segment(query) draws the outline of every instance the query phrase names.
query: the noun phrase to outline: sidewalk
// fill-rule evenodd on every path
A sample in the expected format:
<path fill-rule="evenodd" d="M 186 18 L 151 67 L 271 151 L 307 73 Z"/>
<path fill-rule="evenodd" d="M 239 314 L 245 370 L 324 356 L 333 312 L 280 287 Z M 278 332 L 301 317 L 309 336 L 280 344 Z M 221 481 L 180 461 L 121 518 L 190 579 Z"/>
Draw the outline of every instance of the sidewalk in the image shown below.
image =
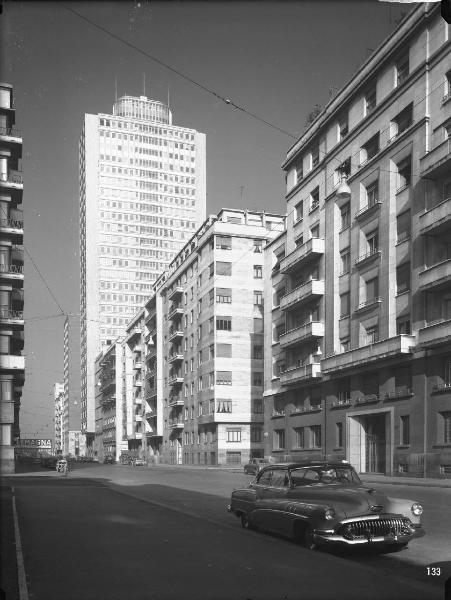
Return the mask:
<path fill-rule="evenodd" d="M 11 486 L 7 485 L 2 482 L 1 489 L 1 496 L 0 500 L 1 504 L 0 512 L 1 518 L 1 532 L 0 541 L 1 569 L 0 594 L 3 593 L 0 597 L 6 600 L 17 600 L 19 597 L 19 591 L 17 575 L 16 550 L 13 513 L 12 504 L 12 493 Z"/>

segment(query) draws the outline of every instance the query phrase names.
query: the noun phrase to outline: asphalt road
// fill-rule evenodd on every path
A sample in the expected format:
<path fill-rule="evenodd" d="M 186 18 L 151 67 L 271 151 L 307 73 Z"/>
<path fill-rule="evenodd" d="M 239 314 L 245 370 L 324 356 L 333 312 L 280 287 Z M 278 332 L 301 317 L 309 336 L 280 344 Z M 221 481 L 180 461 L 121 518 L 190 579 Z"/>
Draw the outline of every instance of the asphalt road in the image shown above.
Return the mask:
<path fill-rule="evenodd" d="M 444 600 L 441 581 L 424 575 L 424 564 L 403 563 L 404 557 L 411 549 L 392 555 L 355 553 L 343 555 L 326 551 L 310 552 L 287 540 L 260 533 L 242 530 L 237 519 L 225 511 L 226 500 L 232 488 L 248 482 L 249 478 L 238 473 L 157 468 L 144 469 L 116 466 L 97 466 L 74 471 L 67 477 L 18 477 L 10 480 L 14 485 L 31 600 L 111 600 L 132 598 L 138 600 L 169 600 L 181 598 L 200 600 L 258 600 L 373 599 Z M 417 545 L 427 538 L 414 541 Z"/>

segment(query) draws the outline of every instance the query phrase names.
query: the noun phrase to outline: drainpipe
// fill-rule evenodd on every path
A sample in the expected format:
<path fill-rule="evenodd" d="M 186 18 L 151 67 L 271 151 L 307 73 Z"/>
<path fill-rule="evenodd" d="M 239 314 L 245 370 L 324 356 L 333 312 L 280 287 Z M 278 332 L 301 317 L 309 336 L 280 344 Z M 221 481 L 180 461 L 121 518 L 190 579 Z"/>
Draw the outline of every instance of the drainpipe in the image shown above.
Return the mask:
<path fill-rule="evenodd" d="M 423 385 L 424 401 L 423 431 L 423 477 L 426 478 L 427 470 L 427 403 L 427 397 L 428 379 L 426 375 L 426 369 L 427 368 L 423 368 L 423 373 L 424 381 Z M 424 367 L 426 367 L 427 363 L 427 350 L 424 357 Z"/>

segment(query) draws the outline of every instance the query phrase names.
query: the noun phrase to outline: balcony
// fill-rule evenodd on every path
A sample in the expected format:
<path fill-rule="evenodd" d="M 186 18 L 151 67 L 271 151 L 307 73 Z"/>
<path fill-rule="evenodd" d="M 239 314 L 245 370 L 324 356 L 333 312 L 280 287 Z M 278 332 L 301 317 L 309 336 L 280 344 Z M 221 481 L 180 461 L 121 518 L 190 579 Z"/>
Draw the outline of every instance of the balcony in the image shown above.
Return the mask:
<path fill-rule="evenodd" d="M 2 264 L 0 267 L 0 277 L 7 279 L 18 279 L 20 280 L 24 278 L 24 269 L 23 265 L 12 265 L 14 264 L 6 265 Z"/>
<path fill-rule="evenodd" d="M 9 370 L 25 370 L 25 356 L 9 355 L 0 355 L 0 369 Z"/>
<path fill-rule="evenodd" d="M 7 174 L 0 177 L 0 187 L 21 190 L 23 189 L 23 177 L 21 172 L 17 170 L 11 170 Z"/>
<path fill-rule="evenodd" d="M 184 423 L 181 417 L 180 418 L 176 418 L 169 421 L 169 425 L 171 429 L 183 429 L 184 427 Z"/>
<path fill-rule="evenodd" d="M 281 260 L 280 267 L 280 273 L 287 273 L 310 261 L 311 260 L 316 259 L 324 255 L 325 249 L 325 241 L 321 238 L 311 238 L 303 244 L 298 247 L 292 252 Z"/>
<path fill-rule="evenodd" d="M 423 271 L 419 272 L 419 280 L 420 284 L 419 289 L 423 291 L 437 290 L 451 285 L 451 258 L 430 267 L 425 268 Z"/>
<path fill-rule="evenodd" d="M 447 320 L 419 329 L 418 334 L 418 345 L 421 347 L 434 347 L 449 343 L 451 339 L 451 320 Z"/>
<path fill-rule="evenodd" d="M 142 385 L 142 379 L 141 379 L 138 378 L 133 381 L 133 385 L 136 387 L 141 387 Z"/>
<path fill-rule="evenodd" d="M 176 329 L 174 330 L 170 330 L 169 333 L 169 341 L 171 342 L 178 339 L 182 339 L 184 335 L 182 330 Z"/>
<path fill-rule="evenodd" d="M 169 397 L 169 406 L 172 407 L 180 406 L 184 406 L 184 401 L 182 397 L 179 396 Z"/>
<path fill-rule="evenodd" d="M 295 328 L 280 335 L 279 339 L 280 347 L 284 348 L 300 344 L 306 341 L 311 341 L 313 338 L 324 337 L 324 324 L 321 322 L 314 322 L 312 321 Z"/>
<path fill-rule="evenodd" d="M 371 261 L 380 258 L 381 252 L 379 249 L 372 249 L 365 253 L 360 255 L 355 261 L 355 266 L 359 267 L 362 265 L 366 264 Z"/>
<path fill-rule="evenodd" d="M 142 367 L 142 363 L 141 359 L 137 359 L 133 364 L 133 369 L 141 369 Z"/>
<path fill-rule="evenodd" d="M 346 398 L 348 399 L 338 399 L 332 402 L 332 408 L 346 408 L 350 406 L 351 406 L 351 402 L 350 398 Z"/>
<path fill-rule="evenodd" d="M 441 178 L 444 174 L 448 175 L 449 173 L 451 153 L 451 139 L 447 139 L 429 152 L 420 159 L 420 177 Z"/>
<path fill-rule="evenodd" d="M 129 341 L 136 337 L 136 336 L 140 336 L 142 332 L 142 330 L 140 326 L 136 326 L 126 335 L 128 335 L 128 339 Z"/>
<path fill-rule="evenodd" d="M 141 413 L 135 413 L 134 417 L 136 422 L 142 422 L 143 417 Z"/>
<path fill-rule="evenodd" d="M 173 308 L 172 308 L 168 315 L 168 320 L 176 320 L 180 318 L 184 313 L 184 309 L 181 307 L 175 307 Z"/>
<path fill-rule="evenodd" d="M 183 376 L 179 375 L 175 375 L 170 378 L 168 382 L 170 386 L 182 385 L 180 384 L 182 384 L 184 380 Z"/>
<path fill-rule="evenodd" d="M 415 336 L 409 335 L 399 335 L 378 342 L 345 352 L 325 357 L 321 362 L 322 373 L 326 374 L 362 365 L 371 364 L 389 358 L 397 356 L 407 355 L 411 353 L 416 342 Z"/>
<path fill-rule="evenodd" d="M 22 134 L 20 130 L 15 127 L 8 127 L 2 126 L 0 129 L 0 140 L 3 146 L 18 145 L 16 144 L 22 145 Z"/>
<path fill-rule="evenodd" d="M 157 390 L 156 386 L 151 386 L 153 387 L 148 387 L 145 391 L 145 400 L 147 401 L 157 396 Z"/>
<path fill-rule="evenodd" d="M 295 408 L 291 413 L 291 416 L 295 416 L 297 415 L 314 413 L 322 411 L 322 407 L 321 403 L 316 405 L 310 405 L 302 407 Z"/>
<path fill-rule="evenodd" d="M 140 405 L 142 405 L 142 396 L 138 395 L 139 396 L 135 396 L 134 400 L 135 404 Z"/>
<path fill-rule="evenodd" d="M 280 373 L 280 384 L 285 386 L 294 385 L 303 381 L 318 377 L 321 377 L 321 365 L 318 363 L 310 363 L 304 365 L 290 368 Z"/>
<path fill-rule="evenodd" d="M 440 235 L 451 227 L 451 198 L 448 198 L 439 204 L 431 208 L 420 217 L 420 233 L 424 235 Z"/>
<path fill-rule="evenodd" d="M 14 324 L 24 326 L 24 318 L 23 311 L 14 310 L 5 308 L 0 308 L 0 322 L 6 322 L 11 325 Z"/>
<path fill-rule="evenodd" d="M 23 235 L 23 219 L 0 219 L 0 230 L 9 233 L 13 233 L 17 235 Z"/>
<path fill-rule="evenodd" d="M 355 215 L 355 220 L 360 220 L 372 215 L 374 213 L 379 209 L 382 203 L 382 202 L 378 200 L 370 203 L 361 208 Z"/>
<path fill-rule="evenodd" d="M 356 398 L 355 404 L 356 406 L 361 405 L 374 403 L 379 402 L 380 398 L 378 394 L 367 394 Z"/>
<path fill-rule="evenodd" d="M 173 300 L 176 298 L 180 297 L 183 293 L 183 287 L 179 286 L 177 286 L 173 288 L 173 289 L 169 294 L 168 298 L 169 300 Z"/>
<path fill-rule="evenodd" d="M 271 419 L 282 418 L 286 416 L 286 414 L 285 410 L 273 410 L 271 415 Z"/>
<path fill-rule="evenodd" d="M 414 394 L 410 387 L 403 386 L 399 386 L 392 391 L 386 392 L 384 396 L 384 400 L 388 401 L 408 398 L 414 396 Z"/>
<path fill-rule="evenodd" d="M 451 391 L 451 383 L 447 382 L 443 382 L 445 383 L 436 384 L 433 386 L 432 391 L 433 394 L 450 393 Z"/>
<path fill-rule="evenodd" d="M 362 302 L 355 308 L 354 313 L 361 313 L 371 309 L 379 306 L 382 302 L 382 298 L 378 297 L 374 297 L 366 300 Z"/>
<path fill-rule="evenodd" d="M 173 353 L 175 354 L 171 354 L 168 359 L 168 363 L 172 364 L 173 363 L 177 363 L 183 361 L 184 355 L 180 353 Z"/>
<path fill-rule="evenodd" d="M 319 297 L 324 295 L 325 285 L 324 280 L 316 280 L 312 279 L 292 290 L 283 296 L 280 301 L 280 310 L 289 310 L 294 308 L 306 301 L 313 299 L 315 297 Z"/>

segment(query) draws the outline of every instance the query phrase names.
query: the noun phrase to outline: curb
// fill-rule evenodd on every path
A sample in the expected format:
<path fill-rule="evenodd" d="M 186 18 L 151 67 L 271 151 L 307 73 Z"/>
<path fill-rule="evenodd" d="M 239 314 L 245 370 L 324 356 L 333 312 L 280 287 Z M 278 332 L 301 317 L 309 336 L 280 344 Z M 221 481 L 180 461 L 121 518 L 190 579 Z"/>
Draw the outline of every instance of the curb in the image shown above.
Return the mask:
<path fill-rule="evenodd" d="M 15 538 L 17 568 L 17 574 L 19 590 L 19 600 L 29 600 L 25 569 L 22 548 L 20 532 L 17 514 L 15 492 L 14 487 L 12 487 L 12 502 Z"/>

